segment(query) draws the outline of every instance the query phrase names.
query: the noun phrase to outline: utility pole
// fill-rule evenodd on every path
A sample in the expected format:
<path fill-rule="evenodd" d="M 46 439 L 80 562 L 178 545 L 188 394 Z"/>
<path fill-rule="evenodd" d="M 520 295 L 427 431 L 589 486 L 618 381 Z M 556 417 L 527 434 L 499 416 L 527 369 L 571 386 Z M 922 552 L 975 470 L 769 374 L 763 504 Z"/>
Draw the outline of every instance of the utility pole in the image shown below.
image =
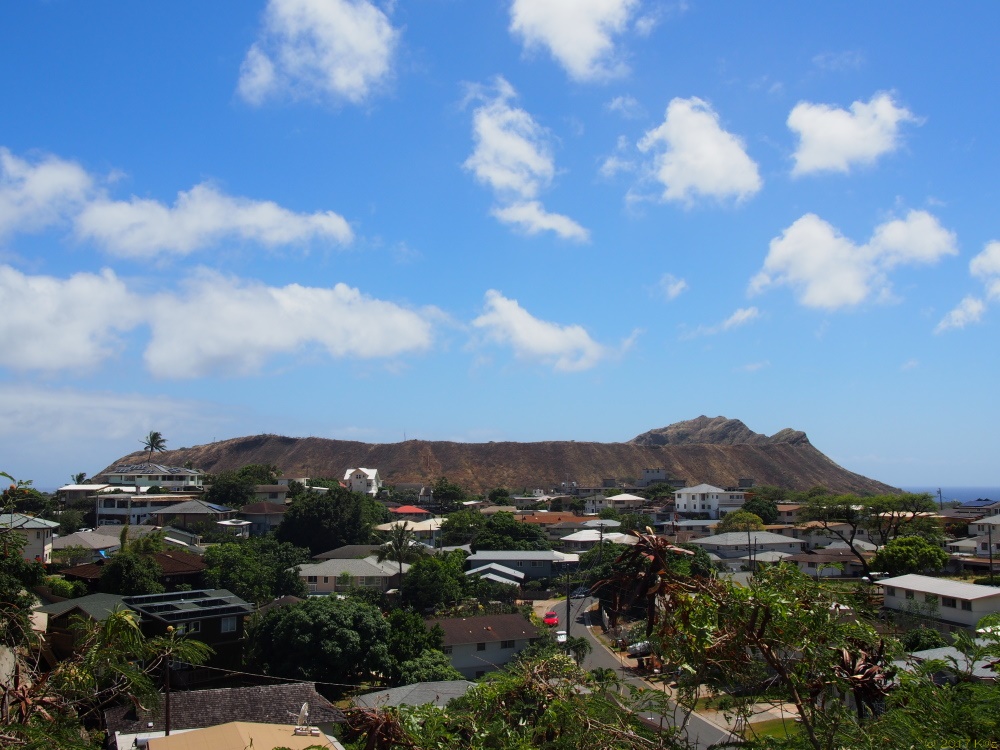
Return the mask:
<path fill-rule="evenodd" d="M 989 561 L 989 565 L 990 571 L 989 576 L 990 586 L 994 585 L 993 553 L 992 530 L 992 524 L 988 524 L 988 539 Z"/>
<path fill-rule="evenodd" d="M 568 646 L 571 630 L 572 601 L 571 596 L 571 587 L 572 581 L 571 576 L 567 573 L 566 580 L 566 631 L 567 641 L 566 645 Z"/>

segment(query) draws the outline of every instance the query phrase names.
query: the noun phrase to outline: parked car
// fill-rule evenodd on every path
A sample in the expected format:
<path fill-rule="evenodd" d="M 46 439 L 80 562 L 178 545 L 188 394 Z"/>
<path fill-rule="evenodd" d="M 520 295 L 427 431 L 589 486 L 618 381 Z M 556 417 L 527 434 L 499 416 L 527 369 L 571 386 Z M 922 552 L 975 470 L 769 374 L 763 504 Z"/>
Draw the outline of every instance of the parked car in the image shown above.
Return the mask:
<path fill-rule="evenodd" d="M 553 627 L 559 624 L 559 619 L 557 613 L 553 611 L 549 611 L 545 613 L 543 618 L 543 622 L 546 626 Z"/>
<path fill-rule="evenodd" d="M 581 586 L 571 591 L 571 599 L 581 599 L 586 598 L 589 594 L 589 590 L 586 586 Z"/>
<path fill-rule="evenodd" d="M 559 630 L 555 632 L 556 640 L 557 644 L 562 644 L 566 643 L 567 639 L 567 632 L 564 630 Z"/>

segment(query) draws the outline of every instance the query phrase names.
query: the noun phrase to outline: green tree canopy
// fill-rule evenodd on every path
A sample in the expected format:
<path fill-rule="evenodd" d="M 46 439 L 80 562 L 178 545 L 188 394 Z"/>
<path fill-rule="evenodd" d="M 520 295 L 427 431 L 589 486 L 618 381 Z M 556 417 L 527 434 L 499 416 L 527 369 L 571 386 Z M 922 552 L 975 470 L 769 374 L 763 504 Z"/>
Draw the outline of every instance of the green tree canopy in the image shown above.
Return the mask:
<path fill-rule="evenodd" d="M 444 514 L 457 510 L 461 508 L 461 504 L 469 499 L 469 495 L 464 488 L 442 476 L 433 484 L 433 500 Z"/>
<path fill-rule="evenodd" d="M 448 514 L 443 521 L 437 534 L 442 546 L 456 546 L 468 544 L 475 538 L 485 525 L 487 517 L 476 511 L 460 510 Z"/>
<path fill-rule="evenodd" d="M 298 499 L 289 507 L 275 533 L 277 539 L 301 547 L 306 547 L 314 555 L 342 546 L 353 544 L 367 544 L 370 540 L 373 526 L 381 517 L 385 508 L 368 496 L 337 487 L 322 493 L 310 492 Z"/>
<path fill-rule="evenodd" d="M 399 665 L 397 678 L 394 684 L 400 686 L 409 685 L 424 682 L 447 681 L 463 679 L 463 675 L 452 666 L 450 657 L 439 650 L 426 649 L 414 657 L 403 662 Z"/>
<path fill-rule="evenodd" d="M 948 563 L 948 555 L 944 550 L 921 537 L 909 536 L 892 539 L 878 551 L 872 565 L 880 571 L 884 571 L 893 576 L 914 573 L 935 572 L 942 569 Z"/>
<path fill-rule="evenodd" d="M 534 524 L 529 524 L 516 520 L 512 514 L 507 512 L 497 512 L 488 517 L 480 532 L 473 541 L 471 547 L 473 552 L 484 550 L 530 551 L 551 549 L 551 545 L 548 541 L 544 531 Z"/>
<path fill-rule="evenodd" d="M 162 433 L 155 431 L 150 431 L 146 437 L 139 439 L 147 453 L 147 463 L 151 462 L 151 457 L 154 452 L 162 452 L 166 451 L 166 446 L 167 442 Z"/>
<path fill-rule="evenodd" d="M 257 482 L 250 476 L 243 475 L 238 471 L 223 471 L 208 478 L 208 486 L 203 499 L 207 502 L 232 508 L 240 508 L 244 505 L 251 503 L 255 497 L 255 489 Z"/>
<path fill-rule="evenodd" d="M 355 600 L 330 597 L 316 597 L 294 605 L 272 608 L 251 627 L 252 662 L 268 674 L 296 679 L 346 684 L 355 684 L 376 678 L 391 669 L 392 661 L 388 646 L 390 635 L 389 623 L 375 607 Z"/>
<path fill-rule="evenodd" d="M 230 541 L 210 546 L 203 557 L 207 567 L 204 573 L 206 584 L 211 587 L 227 589 L 247 601 L 263 604 L 281 596 L 290 595 L 305 597 L 308 593 L 305 585 L 293 568 L 310 560 L 309 550 L 266 536 Z"/>
<path fill-rule="evenodd" d="M 464 557 L 459 551 L 445 556 L 428 556 L 420 559 L 412 565 L 403 578 L 401 596 L 404 603 L 419 611 L 432 611 L 459 600 L 463 594 L 464 580 L 463 565 Z"/>
<path fill-rule="evenodd" d="M 778 512 L 777 503 L 772 500 L 756 497 L 754 497 L 744 503 L 742 510 L 752 513 L 758 516 L 765 525 L 773 524 L 777 522 L 778 518 Z"/>
<path fill-rule="evenodd" d="M 761 518 L 755 514 L 744 510 L 737 510 L 724 516 L 716 528 L 716 534 L 720 534 L 737 531 L 760 531 L 764 529 L 764 525 Z"/>

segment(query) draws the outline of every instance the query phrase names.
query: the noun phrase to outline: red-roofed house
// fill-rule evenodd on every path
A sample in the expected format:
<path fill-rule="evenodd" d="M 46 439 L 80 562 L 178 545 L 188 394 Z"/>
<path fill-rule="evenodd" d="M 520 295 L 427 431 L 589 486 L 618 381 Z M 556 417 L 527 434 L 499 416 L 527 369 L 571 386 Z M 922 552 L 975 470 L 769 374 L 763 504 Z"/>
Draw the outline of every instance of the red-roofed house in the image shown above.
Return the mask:
<path fill-rule="evenodd" d="M 402 520 L 423 521 L 428 520 L 433 517 L 433 514 L 426 510 L 412 505 L 405 505 L 390 509 L 394 522 Z"/>

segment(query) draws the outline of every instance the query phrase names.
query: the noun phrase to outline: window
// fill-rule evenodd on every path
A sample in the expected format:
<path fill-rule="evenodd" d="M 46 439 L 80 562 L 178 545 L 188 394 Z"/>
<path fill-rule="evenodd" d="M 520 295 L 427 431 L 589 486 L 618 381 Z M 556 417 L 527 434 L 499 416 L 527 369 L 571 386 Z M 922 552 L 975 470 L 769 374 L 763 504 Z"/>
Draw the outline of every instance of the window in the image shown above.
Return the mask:
<path fill-rule="evenodd" d="M 943 607 L 952 608 L 957 608 L 957 603 L 954 598 L 946 597 L 942 597 L 941 603 Z"/>
<path fill-rule="evenodd" d="M 307 583 L 309 583 L 313 584 L 317 583 L 317 576 L 307 576 Z"/>
<path fill-rule="evenodd" d="M 541 562 L 539 561 L 531 561 L 531 567 L 539 567 L 541 566 Z"/>
<path fill-rule="evenodd" d="M 445 646 L 443 646 L 442 650 L 444 654 L 449 655 L 453 654 L 453 646 L 449 645 Z"/>
<path fill-rule="evenodd" d="M 501 649 L 513 649 L 515 645 L 514 640 L 505 640 L 501 642 Z"/>
<path fill-rule="evenodd" d="M 905 599 L 909 600 L 913 600 L 914 598 L 914 592 L 909 590 L 905 590 Z"/>
<path fill-rule="evenodd" d="M 221 620 L 220 627 L 220 631 L 223 633 L 229 633 L 236 632 L 237 628 L 237 617 L 234 616 L 230 617 L 226 617 Z"/>
<path fill-rule="evenodd" d="M 518 560 L 517 562 L 517 566 L 519 567 L 523 567 L 524 563 L 524 561 L 522 560 Z"/>
<path fill-rule="evenodd" d="M 816 568 L 816 562 L 811 561 L 809 562 L 808 563 L 808 567 L 811 568 Z"/>
<path fill-rule="evenodd" d="M 175 627 L 176 632 L 180 634 L 191 633 L 197 633 L 201 631 L 200 621 L 192 621 L 194 622 L 180 623 Z"/>
<path fill-rule="evenodd" d="M 896 597 L 896 588 L 887 586 L 885 592 L 886 596 Z"/>
<path fill-rule="evenodd" d="M 962 601 L 961 604 L 961 609 L 965 611 L 972 611 L 972 605 L 971 601 Z"/>
<path fill-rule="evenodd" d="M 477 651 L 485 651 L 486 649 L 486 643 L 484 642 L 480 642 L 476 644 L 476 647 Z"/>
<path fill-rule="evenodd" d="M 323 579 L 324 584 L 327 584 L 328 582 L 328 577 L 326 576 L 324 576 Z"/>

